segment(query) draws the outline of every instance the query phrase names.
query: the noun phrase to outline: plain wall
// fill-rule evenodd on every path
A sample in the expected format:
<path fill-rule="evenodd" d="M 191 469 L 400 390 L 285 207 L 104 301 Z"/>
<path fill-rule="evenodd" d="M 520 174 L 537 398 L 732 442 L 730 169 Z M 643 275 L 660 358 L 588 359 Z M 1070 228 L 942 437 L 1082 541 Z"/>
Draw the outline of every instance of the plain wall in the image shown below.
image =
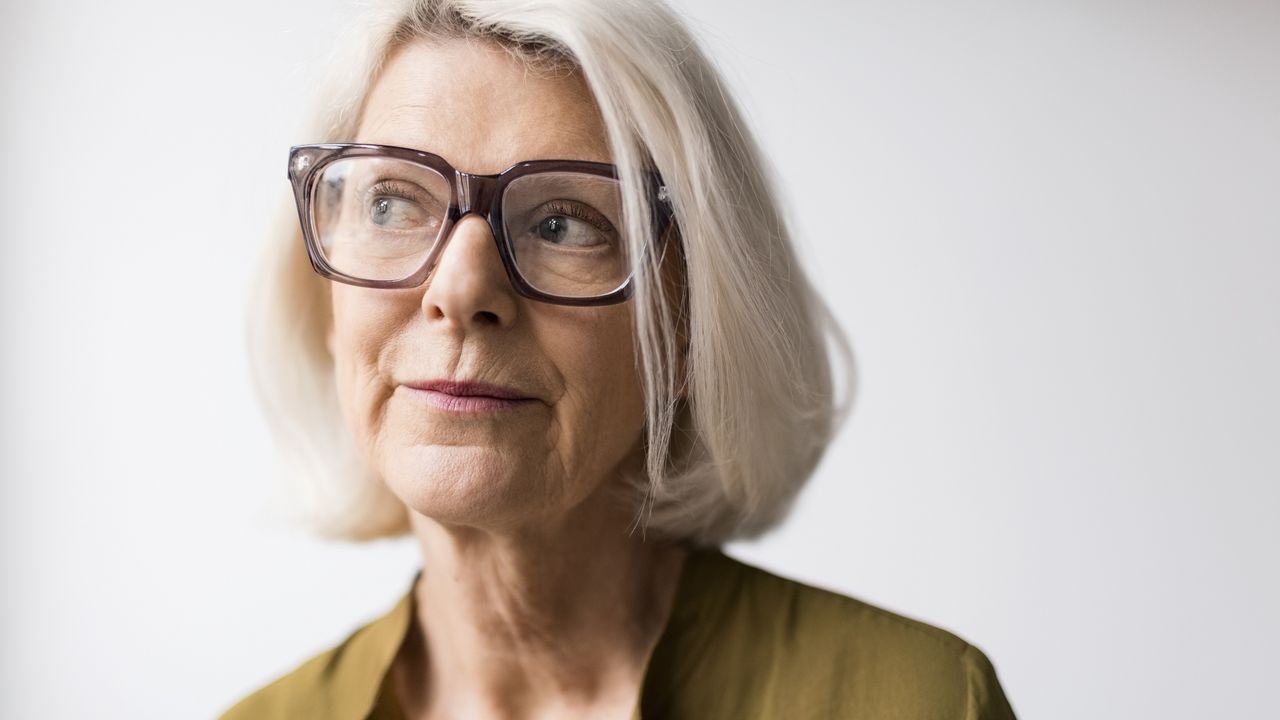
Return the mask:
<path fill-rule="evenodd" d="M 759 541 L 728 546 L 737 558 L 951 629 L 988 653 L 1018 714 L 1027 719 L 1261 717 L 1273 712 L 1280 609 L 1280 281 L 1280 4 L 1273 2 L 752 2 L 680 1 L 728 75 L 780 176 L 810 271 L 854 341 L 861 375 L 858 407 L 785 525 Z M 0 717 L 207 718 L 392 606 L 419 562 L 410 543 L 328 544 L 290 533 L 262 510 L 272 465 L 270 441 L 250 390 L 243 336 L 247 284 L 267 220 L 286 192 L 286 147 L 316 139 L 298 135 L 314 80 L 350 8 L 344 2 L 16 2 L 3 8 L 0 209 L 3 444 L 0 448 Z"/>

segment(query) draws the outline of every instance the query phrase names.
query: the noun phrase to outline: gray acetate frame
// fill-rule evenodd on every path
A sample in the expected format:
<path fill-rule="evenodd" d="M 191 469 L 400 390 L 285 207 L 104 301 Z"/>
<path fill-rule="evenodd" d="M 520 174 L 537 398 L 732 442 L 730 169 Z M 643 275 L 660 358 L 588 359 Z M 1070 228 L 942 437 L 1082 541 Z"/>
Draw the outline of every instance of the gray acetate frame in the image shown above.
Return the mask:
<path fill-rule="evenodd" d="M 549 303 L 583 306 L 605 305 L 625 301 L 633 294 L 633 277 L 630 273 L 620 286 L 605 294 L 588 297 L 561 296 L 543 292 L 529 284 L 520 273 L 502 219 L 502 198 L 507 187 L 515 179 L 539 173 L 558 172 L 577 172 L 618 179 L 617 167 L 613 164 L 567 160 L 534 160 L 517 163 L 497 175 L 471 174 L 458 170 L 440 156 L 415 149 L 383 145 L 344 143 L 299 145 L 290 148 L 288 172 L 298 209 L 306 247 L 313 269 L 323 277 L 357 286 L 389 289 L 417 287 L 426 281 L 454 225 L 465 215 L 475 213 L 487 220 L 507 274 L 514 288 L 525 297 Z M 409 276 L 394 281 L 373 281 L 344 274 L 330 266 L 319 249 L 313 210 L 313 198 L 324 168 L 341 159 L 368 156 L 394 158 L 422 166 L 452 180 L 448 212 L 434 246 L 421 267 Z M 644 172 L 650 206 L 654 209 L 652 223 L 657 242 L 644 242 L 645 253 L 650 253 L 656 244 L 661 251 L 667 239 L 667 230 L 673 223 L 673 212 L 661 179 L 655 172 Z"/>

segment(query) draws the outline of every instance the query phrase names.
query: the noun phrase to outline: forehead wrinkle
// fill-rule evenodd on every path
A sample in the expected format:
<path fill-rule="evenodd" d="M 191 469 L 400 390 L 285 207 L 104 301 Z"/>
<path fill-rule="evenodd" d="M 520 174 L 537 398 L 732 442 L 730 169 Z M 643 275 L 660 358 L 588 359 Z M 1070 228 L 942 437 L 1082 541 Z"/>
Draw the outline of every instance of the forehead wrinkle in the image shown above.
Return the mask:
<path fill-rule="evenodd" d="M 494 122 L 444 126 L 424 114 L 433 110 L 429 105 L 405 104 L 392 107 L 372 118 L 367 129 L 360 132 L 361 142 L 402 146 L 439 154 L 462 171 L 486 174 L 498 173 L 516 163 L 529 160 L 556 159 L 611 163 L 612 157 L 601 128 L 598 132 L 579 120 L 536 117 L 514 122 L 498 119 Z"/>
<path fill-rule="evenodd" d="M 408 111 L 427 111 L 429 106 L 421 105 L 405 104 L 392 107 L 381 111 L 375 115 L 366 113 L 357 129 L 357 138 L 393 136 L 402 132 L 404 127 L 397 127 L 401 125 L 410 126 L 416 124 L 422 119 L 422 115 Z M 386 141 L 377 144 L 394 144 Z M 426 150 L 429 148 L 414 148 Z"/>

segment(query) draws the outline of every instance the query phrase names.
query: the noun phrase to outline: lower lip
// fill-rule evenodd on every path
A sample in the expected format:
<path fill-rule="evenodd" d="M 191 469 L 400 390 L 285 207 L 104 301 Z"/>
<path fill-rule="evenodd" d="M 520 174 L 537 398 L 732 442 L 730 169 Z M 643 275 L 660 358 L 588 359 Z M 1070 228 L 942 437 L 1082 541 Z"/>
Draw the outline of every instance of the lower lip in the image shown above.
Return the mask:
<path fill-rule="evenodd" d="M 474 413 L 491 412 L 516 409 L 534 403 L 534 399 L 510 399 L 487 396 L 459 396 L 437 391 L 410 387 L 405 387 L 412 396 L 430 406 L 441 410 L 458 413 Z"/>

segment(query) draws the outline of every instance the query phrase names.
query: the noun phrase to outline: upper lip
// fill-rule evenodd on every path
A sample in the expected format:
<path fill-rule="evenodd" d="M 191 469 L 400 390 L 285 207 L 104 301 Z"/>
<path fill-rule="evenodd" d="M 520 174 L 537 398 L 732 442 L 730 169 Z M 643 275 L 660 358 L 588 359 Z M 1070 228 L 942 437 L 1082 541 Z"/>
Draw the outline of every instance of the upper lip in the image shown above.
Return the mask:
<path fill-rule="evenodd" d="M 491 383 L 476 381 L 464 381 L 437 379 L 432 380 L 416 381 L 405 383 L 410 387 L 423 390 L 430 390 L 456 396 L 485 396 L 504 399 L 531 399 L 530 396 L 515 389 Z"/>

